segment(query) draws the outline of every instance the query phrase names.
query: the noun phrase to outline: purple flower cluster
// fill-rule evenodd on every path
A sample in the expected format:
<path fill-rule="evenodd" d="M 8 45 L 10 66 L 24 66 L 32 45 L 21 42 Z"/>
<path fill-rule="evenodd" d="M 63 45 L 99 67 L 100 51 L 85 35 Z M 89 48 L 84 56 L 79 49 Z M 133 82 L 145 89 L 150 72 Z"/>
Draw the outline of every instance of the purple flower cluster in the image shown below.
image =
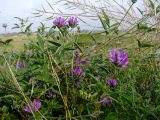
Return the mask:
<path fill-rule="evenodd" d="M 25 68 L 25 64 L 23 63 L 21 63 L 17 62 L 16 64 L 16 68 L 19 69 Z"/>
<path fill-rule="evenodd" d="M 78 66 L 77 66 L 73 67 L 73 68 L 72 72 L 76 75 L 81 75 L 83 72 L 82 68 Z"/>
<path fill-rule="evenodd" d="M 78 24 L 78 18 L 74 16 L 69 17 L 67 21 L 65 18 L 64 18 L 60 16 L 58 18 L 57 16 L 53 22 L 54 27 L 59 27 L 57 28 L 68 26 L 72 28 L 75 28 Z"/>
<path fill-rule="evenodd" d="M 103 97 L 102 97 L 99 102 L 100 103 L 104 103 L 108 105 L 112 104 L 112 99 L 111 98 Z"/>
<path fill-rule="evenodd" d="M 24 109 L 25 112 L 31 113 L 31 112 L 30 108 L 31 106 L 31 108 L 33 112 L 37 112 L 40 108 L 41 106 L 41 102 L 39 100 L 35 99 L 28 105 L 26 105 Z M 29 106 L 30 104 L 30 107 Z"/>
<path fill-rule="evenodd" d="M 111 87 L 116 87 L 117 85 L 117 80 L 113 79 L 110 79 L 105 82 Z"/>
<path fill-rule="evenodd" d="M 61 17 L 56 17 L 54 21 L 53 22 L 54 26 L 61 27 L 63 27 L 67 25 L 67 23 L 65 19 L 64 18 L 60 16 Z"/>
<path fill-rule="evenodd" d="M 78 18 L 74 16 L 72 16 L 68 19 L 68 23 L 71 28 L 75 28 L 78 24 Z"/>
<path fill-rule="evenodd" d="M 128 55 L 122 50 L 117 50 L 115 49 L 111 51 L 110 54 L 110 60 L 114 63 L 115 63 L 119 65 L 123 68 L 125 68 L 127 66 L 128 62 Z"/>

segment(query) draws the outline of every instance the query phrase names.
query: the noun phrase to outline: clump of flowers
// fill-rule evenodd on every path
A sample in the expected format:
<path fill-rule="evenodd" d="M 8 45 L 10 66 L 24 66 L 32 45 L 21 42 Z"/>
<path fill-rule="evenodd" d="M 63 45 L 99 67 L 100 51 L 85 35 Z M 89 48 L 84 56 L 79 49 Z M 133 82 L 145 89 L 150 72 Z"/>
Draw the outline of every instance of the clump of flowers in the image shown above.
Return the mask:
<path fill-rule="evenodd" d="M 111 87 L 116 87 L 117 85 L 117 80 L 113 79 L 110 79 L 105 82 Z"/>
<path fill-rule="evenodd" d="M 68 20 L 68 24 L 71 28 L 75 28 L 78 24 L 78 18 L 74 16 L 71 16 Z"/>
<path fill-rule="evenodd" d="M 102 97 L 99 102 L 99 103 L 103 103 L 108 105 L 112 104 L 112 99 L 110 99 L 112 98 Z"/>
<path fill-rule="evenodd" d="M 111 51 L 110 54 L 110 59 L 112 62 L 117 64 L 123 68 L 125 68 L 127 66 L 128 62 L 128 55 L 122 50 L 117 50 L 115 49 Z"/>
<path fill-rule="evenodd" d="M 31 106 L 31 108 L 33 112 L 37 112 L 40 108 L 41 106 L 41 102 L 39 100 L 35 99 L 28 105 L 26 105 L 24 109 L 25 112 L 31 113 L 31 112 L 30 108 Z M 30 104 L 30 107 L 29 106 Z"/>
<path fill-rule="evenodd" d="M 54 27 L 58 27 L 58 28 L 62 27 L 67 26 L 67 22 L 66 22 L 65 18 L 64 18 L 60 16 L 58 18 L 57 16 L 53 22 L 54 26 Z"/>

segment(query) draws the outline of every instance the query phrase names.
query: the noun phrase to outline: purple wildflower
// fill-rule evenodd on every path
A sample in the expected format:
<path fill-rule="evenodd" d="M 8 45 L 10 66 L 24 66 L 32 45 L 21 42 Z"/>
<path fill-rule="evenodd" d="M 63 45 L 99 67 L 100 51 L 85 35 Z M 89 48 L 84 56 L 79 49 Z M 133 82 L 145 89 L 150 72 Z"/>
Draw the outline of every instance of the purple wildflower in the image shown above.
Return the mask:
<path fill-rule="evenodd" d="M 68 23 L 71 28 L 75 28 L 78 24 L 78 20 L 77 17 L 73 16 L 72 16 L 68 19 Z"/>
<path fill-rule="evenodd" d="M 76 58 L 76 62 L 80 63 L 82 59 L 83 58 L 79 56 Z"/>
<path fill-rule="evenodd" d="M 17 62 L 16 64 L 16 68 L 19 69 L 25 68 L 25 64 L 23 63 L 21 63 Z"/>
<path fill-rule="evenodd" d="M 105 101 L 105 103 L 109 105 L 110 104 L 112 104 L 112 99 L 111 98 L 107 98 Z"/>
<path fill-rule="evenodd" d="M 117 62 L 118 51 L 115 49 L 111 51 L 110 54 L 110 60 L 113 62 Z"/>
<path fill-rule="evenodd" d="M 65 19 L 64 18 L 60 16 L 61 17 L 56 17 L 54 21 L 53 22 L 54 26 L 61 27 L 63 27 L 67 25 L 67 23 Z"/>
<path fill-rule="evenodd" d="M 75 75 L 81 75 L 83 72 L 82 68 L 78 66 L 77 66 L 72 69 L 74 70 L 72 70 Z"/>
<path fill-rule="evenodd" d="M 119 63 L 122 67 L 122 68 L 126 67 L 126 66 L 128 63 L 128 57 L 126 53 L 122 50 L 119 51 L 118 61 L 118 65 Z"/>
<path fill-rule="evenodd" d="M 80 62 L 84 65 L 88 65 L 88 61 L 85 60 L 85 61 Z"/>
<path fill-rule="evenodd" d="M 111 51 L 110 54 L 110 59 L 113 63 L 117 63 L 119 65 L 123 68 L 125 68 L 128 63 L 128 55 L 122 50 L 117 50 L 115 49 Z"/>
<path fill-rule="evenodd" d="M 56 96 L 52 90 L 48 90 L 46 93 L 46 97 L 50 99 L 51 98 L 55 97 Z"/>
<path fill-rule="evenodd" d="M 117 84 L 117 80 L 113 79 L 110 79 L 105 82 L 111 87 L 115 87 Z"/>
<path fill-rule="evenodd" d="M 33 112 L 37 112 L 40 108 L 41 106 L 41 102 L 39 100 L 35 99 L 34 98 L 33 102 L 30 103 L 30 106 Z M 29 105 L 26 105 L 24 109 L 25 112 L 31 113 L 31 111 L 29 107 Z"/>
<path fill-rule="evenodd" d="M 102 97 L 99 102 L 100 103 L 104 103 L 110 105 L 108 104 L 112 104 L 112 99 L 110 98 Z"/>
<path fill-rule="evenodd" d="M 83 60 L 82 62 L 82 57 L 78 56 L 76 59 L 76 64 L 80 64 L 87 65 L 88 63 L 88 61 L 87 60 Z"/>

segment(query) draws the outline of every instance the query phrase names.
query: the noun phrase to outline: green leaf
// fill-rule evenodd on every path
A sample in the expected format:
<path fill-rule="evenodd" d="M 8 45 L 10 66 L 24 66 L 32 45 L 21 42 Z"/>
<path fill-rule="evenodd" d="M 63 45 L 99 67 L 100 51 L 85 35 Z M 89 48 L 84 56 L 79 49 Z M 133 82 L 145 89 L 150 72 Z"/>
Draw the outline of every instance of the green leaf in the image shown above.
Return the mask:
<path fill-rule="evenodd" d="M 105 119 L 106 120 L 116 120 L 116 114 L 112 112 L 110 112 Z"/>
<path fill-rule="evenodd" d="M 154 46 L 148 43 L 143 43 L 142 42 L 141 47 L 152 47 Z"/>
<path fill-rule="evenodd" d="M 74 44 L 76 47 L 77 48 L 82 52 L 83 52 L 81 48 L 78 44 L 74 42 Z"/>
<path fill-rule="evenodd" d="M 89 73 L 87 74 L 96 81 L 98 81 L 96 77 L 93 75 Z"/>
<path fill-rule="evenodd" d="M 84 105 L 82 104 L 81 103 L 78 107 L 78 111 L 80 115 L 82 113 L 84 109 Z"/>
<path fill-rule="evenodd" d="M 20 21 L 22 21 L 22 19 L 18 17 L 13 17 L 19 20 Z"/>
<path fill-rule="evenodd" d="M 12 29 L 16 29 L 21 27 L 17 24 L 14 24 L 14 28 L 13 26 Z"/>
<path fill-rule="evenodd" d="M 62 44 L 55 42 L 51 41 L 47 41 L 52 44 L 53 44 L 58 47 L 62 46 L 60 45 Z"/>
<path fill-rule="evenodd" d="M 4 44 L 4 41 L 0 40 L 0 43 Z"/>
<path fill-rule="evenodd" d="M 48 81 L 49 79 L 49 71 L 48 64 L 44 64 L 43 66 L 43 70 L 42 75 L 44 77 L 44 81 Z"/>
<path fill-rule="evenodd" d="M 64 50 L 70 51 L 71 50 L 75 50 L 75 48 L 64 48 Z"/>
<path fill-rule="evenodd" d="M 40 44 L 43 45 L 44 39 L 41 34 L 37 34 L 37 39 Z"/>
<path fill-rule="evenodd" d="M 138 10 L 141 14 L 143 17 L 143 13 L 144 13 L 141 9 L 137 8 Z"/>
<path fill-rule="evenodd" d="M 156 13 L 159 13 L 160 11 L 160 6 L 159 4 L 156 8 Z"/>
<path fill-rule="evenodd" d="M 105 20 L 105 22 L 110 29 L 110 19 L 109 18 L 104 11 L 103 9 L 102 11 L 103 15 Z"/>
<path fill-rule="evenodd" d="M 109 30 L 110 32 L 114 32 L 113 31 L 118 34 L 118 32 L 119 22 L 112 24 Z"/>
<path fill-rule="evenodd" d="M 29 31 L 31 26 L 34 24 L 32 23 L 31 23 L 26 27 L 25 32 Z"/>
<path fill-rule="evenodd" d="M 141 42 L 138 40 L 137 39 L 138 45 L 139 49 L 141 46 Z"/>
<path fill-rule="evenodd" d="M 51 46 L 47 48 L 49 49 L 47 50 L 54 52 L 57 50 L 57 47 L 53 46 Z"/>
<path fill-rule="evenodd" d="M 140 23 L 137 25 L 138 29 L 144 30 L 148 30 L 149 28 L 147 24 Z"/>
<path fill-rule="evenodd" d="M 140 40 L 137 40 L 138 44 L 138 47 L 141 48 L 149 47 L 153 47 L 154 46 L 149 43 L 143 43 L 145 42 L 141 43 Z"/>
<path fill-rule="evenodd" d="M 95 43 L 96 43 L 96 38 L 92 35 L 90 35 L 90 36 Z"/>
<path fill-rule="evenodd" d="M 150 4 L 149 2 L 150 5 L 149 5 L 152 9 L 153 11 L 155 7 L 153 1 L 151 0 L 149 0 Z"/>
<path fill-rule="evenodd" d="M 8 40 L 4 41 L 7 46 L 11 41 L 12 43 L 13 39 L 6 39 Z"/>
<path fill-rule="evenodd" d="M 134 5 L 137 1 L 138 0 L 131 0 Z"/>
<path fill-rule="evenodd" d="M 98 17 L 101 23 L 103 28 L 105 31 L 106 35 L 109 34 L 107 25 L 106 24 L 102 17 L 98 15 Z"/>
<path fill-rule="evenodd" d="M 5 45 L 9 45 L 8 44 L 13 41 L 13 39 L 8 39 L 4 41 L 0 40 L 0 44 L 1 43 Z"/>

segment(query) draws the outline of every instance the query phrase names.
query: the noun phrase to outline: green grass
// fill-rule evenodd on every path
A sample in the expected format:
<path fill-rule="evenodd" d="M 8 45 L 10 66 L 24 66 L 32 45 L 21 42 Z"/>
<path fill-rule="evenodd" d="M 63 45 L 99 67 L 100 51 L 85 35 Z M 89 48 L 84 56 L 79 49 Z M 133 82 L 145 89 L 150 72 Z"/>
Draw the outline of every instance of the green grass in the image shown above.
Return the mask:
<path fill-rule="evenodd" d="M 149 48 L 140 48 L 145 52 L 147 52 L 151 50 L 152 48 L 157 46 L 158 44 L 159 46 L 160 41 L 155 39 L 155 40 L 150 39 L 153 38 L 155 35 L 152 33 L 147 34 L 149 35 L 145 35 L 149 37 L 147 39 L 143 39 L 143 37 L 141 37 L 141 32 L 137 32 L 139 33 L 132 34 L 128 34 L 120 37 L 116 37 L 116 35 L 112 36 L 108 36 L 103 33 L 99 33 L 85 34 L 74 35 L 73 39 L 75 39 L 77 43 L 82 44 L 83 44 L 84 48 L 88 48 L 91 46 L 97 45 L 95 49 L 98 51 L 104 51 L 104 47 L 105 49 L 105 51 L 111 50 L 113 48 L 129 50 L 129 52 L 134 53 L 134 50 L 140 49 L 139 48 L 138 44 L 137 39 L 140 39 L 140 41 L 147 41 L 147 43 L 153 45 L 153 47 Z M 15 36 L 1 37 L 0 37 L 2 40 L 13 39 L 13 40 L 8 46 L 0 44 L 1 48 L 0 49 L 0 54 L 4 53 L 5 52 L 14 52 L 23 51 L 24 47 L 24 44 L 28 44 L 31 43 L 37 39 L 36 35 L 27 36 L 25 35 L 13 35 Z M 106 43 L 107 43 L 105 46 L 103 45 Z M 51 41 L 54 39 L 50 39 Z M 142 32 L 143 34 L 143 31 Z M 113 39 L 114 38 L 116 39 Z M 111 42 L 108 42 L 109 41 Z"/>

